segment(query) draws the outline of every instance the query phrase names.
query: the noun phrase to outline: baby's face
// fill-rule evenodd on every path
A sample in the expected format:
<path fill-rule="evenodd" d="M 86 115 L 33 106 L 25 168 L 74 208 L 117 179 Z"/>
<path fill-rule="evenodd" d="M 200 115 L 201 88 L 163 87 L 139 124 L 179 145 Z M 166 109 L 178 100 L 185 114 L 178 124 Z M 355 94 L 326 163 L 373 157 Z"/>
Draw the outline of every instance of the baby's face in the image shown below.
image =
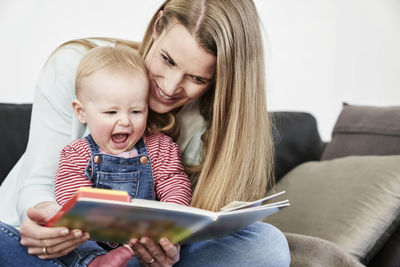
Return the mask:
<path fill-rule="evenodd" d="M 146 126 L 148 111 L 148 90 L 149 85 L 147 77 L 142 73 L 138 71 L 132 74 L 128 74 L 120 71 L 113 71 L 109 69 L 100 69 L 82 80 L 81 88 L 83 89 L 81 95 L 81 101 L 85 109 L 84 116 L 94 140 L 103 152 L 110 154 L 117 154 L 126 151 L 131 150 L 144 133 Z"/>

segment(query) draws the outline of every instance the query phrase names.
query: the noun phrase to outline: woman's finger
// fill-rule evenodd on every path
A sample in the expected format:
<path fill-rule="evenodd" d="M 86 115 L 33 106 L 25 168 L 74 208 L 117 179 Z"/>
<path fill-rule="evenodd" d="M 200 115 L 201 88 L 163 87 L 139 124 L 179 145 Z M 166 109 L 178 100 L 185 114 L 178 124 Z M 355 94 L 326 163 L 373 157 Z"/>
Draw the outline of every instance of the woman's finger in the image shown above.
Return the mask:
<path fill-rule="evenodd" d="M 28 248 L 28 252 L 33 255 L 40 255 L 44 254 L 43 248 L 46 247 L 46 253 L 49 255 L 58 254 L 66 250 L 72 251 L 73 249 L 77 247 L 77 244 L 81 244 L 89 239 L 89 234 L 85 234 L 80 238 L 76 238 L 71 232 L 71 235 L 66 237 L 51 239 L 41 240 L 31 239 L 27 238 L 21 241 L 21 245 L 22 244 Z M 24 245 L 24 243 L 29 243 L 29 246 Z"/>
<path fill-rule="evenodd" d="M 151 261 L 153 257 L 157 262 L 161 263 L 165 263 L 167 261 L 167 257 L 165 253 L 161 247 L 152 240 L 149 238 L 145 237 L 141 239 L 140 242 L 146 249 L 150 255 L 150 259 Z"/>
<path fill-rule="evenodd" d="M 52 217 L 58 212 L 61 207 L 61 206 L 54 202 L 53 202 L 45 201 L 47 202 L 42 202 L 38 204 L 34 207 L 27 210 L 27 215 L 29 219 L 38 223 L 39 224 L 43 225 Z"/>
<path fill-rule="evenodd" d="M 129 244 L 138 260 L 142 263 L 145 264 L 154 264 L 155 260 L 155 259 L 150 253 L 144 245 L 137 239 L 131 239 L 130 243 Z"/>
<path fill-rule="evenodd" d="M 161 238 L 160 240 L 160 244 L 163 249 L 164 250 L 168 260 L 173 264 L 179 261 L 180 255 L 180 246 L 179 244 L 175 245 L 166 238 Z"/>
<path fill-rule="evenodd" d="M 64 236 L 57 236 L 53 238 L 35 238 L 21 234 L 21 244 L 27 247 L 41 247 L 45 246 L 48 247 L 55 246 L 61 243 L 72 240 L 80 241 L 84 239 L 84 235 L 81 230 L 71 230 L 68 235 Z"/>
<path fill-rule="evenodd" d="M 47 239 L 59 237 L 63 236 L 67 236 L 70 232 L 67 228 L 63 227 L 49 228 L 51 227 L 45 227 L 32 220 L 29 218 L 25 220 L 24 221 L 19 229 L 20 234 L 22 238 L 27 237 L 29 237 L 35 239 Z M 39 212 L 41 212 L 37 210 L 33 213 Z"/>
<path fill-rule="evenodd" d="M 84 243 L 89 237 L 89 235 L 86 235 L 84 239 L 73 239 L 62 242 L 54 246 L 50 246 L 30 247 L 28 249 L 28 253 L 33 255 L 37 255 L 39 258 L 43 259 L 47 259 L 54 258 L 66 255 L 76 248 L 77 247 Z"/>

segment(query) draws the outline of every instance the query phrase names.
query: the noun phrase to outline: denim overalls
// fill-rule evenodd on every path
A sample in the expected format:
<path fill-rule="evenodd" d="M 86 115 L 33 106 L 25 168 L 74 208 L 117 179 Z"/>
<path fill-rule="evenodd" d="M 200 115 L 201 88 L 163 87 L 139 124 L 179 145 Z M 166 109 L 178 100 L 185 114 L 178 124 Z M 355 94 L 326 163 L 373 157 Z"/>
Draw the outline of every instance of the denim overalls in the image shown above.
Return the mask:
<path fill-rule="evenodd" d="M 98 147 L 91 135 L 85 136 L 85 138 L 90 148 L 91 156 L 85 171 L 86 177 L 92 181 L 93 187 L 98 188 L 110 189 L 127 191 L 131 198 L 149 199 L 154 200 L 155 198 L 154 187 L 151 163 L 144 142 L 142 138 L 136 143 L 135 147 L 138 153 L 138 156 L 129 158 L 125 158 L 107 154 L 101 154 Z"/>

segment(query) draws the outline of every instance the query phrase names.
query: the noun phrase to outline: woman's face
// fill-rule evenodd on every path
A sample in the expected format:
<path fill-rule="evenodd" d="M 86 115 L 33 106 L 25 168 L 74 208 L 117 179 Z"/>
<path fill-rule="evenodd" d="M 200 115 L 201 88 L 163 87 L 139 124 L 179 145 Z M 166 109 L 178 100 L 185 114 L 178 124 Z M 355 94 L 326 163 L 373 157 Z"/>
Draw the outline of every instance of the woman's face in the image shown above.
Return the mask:
<path fill-rule="evenodd" d="M 165 113 L 199 98 L 213 82 L 215 72 L 216 58 L 213 54 L 207 52 L 199 46 L 194 37 L 189 33 L 185 27 L 177 23 L 162 32 L 162 34 L 154 36 L 154 42 L 145 60 L 150 76 L 150 85 L 149 106 L 154 111 L 158 113 Z"/>

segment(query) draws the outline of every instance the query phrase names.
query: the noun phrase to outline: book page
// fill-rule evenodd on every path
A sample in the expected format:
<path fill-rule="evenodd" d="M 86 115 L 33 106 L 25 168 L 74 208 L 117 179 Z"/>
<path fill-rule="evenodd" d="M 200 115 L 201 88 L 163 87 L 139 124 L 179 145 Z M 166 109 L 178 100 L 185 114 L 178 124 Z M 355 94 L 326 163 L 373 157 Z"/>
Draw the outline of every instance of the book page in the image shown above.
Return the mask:
<path fill-rule="evenodd" d="M 271 195 L 255 201 L 250 202 L 246 202 L 234 201 L 230 203 L 222 208 L 221 207 L 221 212 L 226 212 L 241 209 L 245 208 L 258 206 L 265 205 L 268 201 L 285 193 L 287 192 L 285 191 L 281 191 L 281 192 Z"/>
<path fill-rule="evenodd" d="M 183 240 L 181 243 L 184 244 L 196 242 L 208 239 L 211 239 L 225 236 L 235 232 L 238 230 L 265 218 L 277 212 L 281 209 L 289 206 L 289 202 L 287 200 L 277 203 L 273 203 L 266 205 L 252 207 L 245 209 L 241 209 L 228 212 L 218 212 L 219 216 L 217 220 L 212 222 L 201 229 L 197 232 Z"/>

